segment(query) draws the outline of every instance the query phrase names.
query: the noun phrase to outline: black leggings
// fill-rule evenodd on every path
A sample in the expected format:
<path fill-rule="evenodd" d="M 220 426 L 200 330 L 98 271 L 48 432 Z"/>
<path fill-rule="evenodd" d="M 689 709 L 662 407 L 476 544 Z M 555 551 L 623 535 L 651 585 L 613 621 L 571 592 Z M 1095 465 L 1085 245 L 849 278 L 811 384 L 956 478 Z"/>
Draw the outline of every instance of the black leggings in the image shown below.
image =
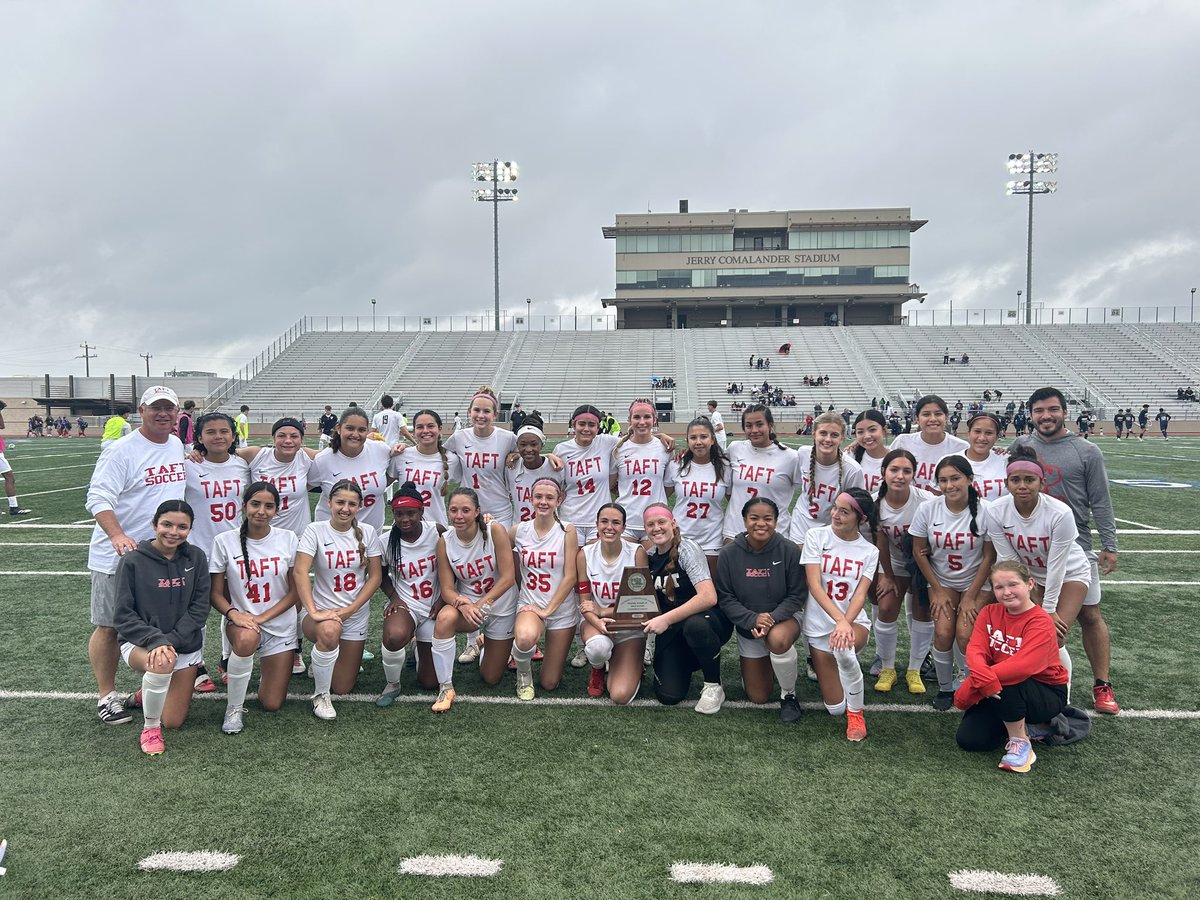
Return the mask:
<path fill-rule="evenodd" d="M 654 664 L 656 697 L 663 705 L 676 705 L 686 698 L 690 688 L 693 673 L 700 668 L 706 682 L 720 683 L 720 650 L 732 635 L 734 625 L 715 607 L 701 613 L 697 613 L 671 626 L 656 638 Z"/>
<path fill-rule="evenodd" d="M 962 749 L 970 751 L 986 751 L 998 749 L 1006 743 L 1008 734 L 1004 723 L 1024 720 L 1038 724 L 1046 723 L 1064 710 L 1068 694 L 1066 685 L 1049 685 L 1030 678 L 1020 683 L 1003 687 L 999 699 L 986 698 L 965 712 L 955 738 Z"/>

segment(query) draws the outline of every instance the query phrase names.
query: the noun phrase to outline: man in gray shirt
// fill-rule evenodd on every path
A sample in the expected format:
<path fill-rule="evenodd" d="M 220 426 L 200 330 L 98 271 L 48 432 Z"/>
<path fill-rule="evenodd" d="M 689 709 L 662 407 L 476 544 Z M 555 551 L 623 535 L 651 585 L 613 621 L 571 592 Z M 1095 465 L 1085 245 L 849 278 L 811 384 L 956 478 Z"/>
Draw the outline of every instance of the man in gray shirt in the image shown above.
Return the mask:
<path fill-rule="evenodd" d="M 1027 403 L 1034 428 L 1032 435 L 1018 437 L 1010 447 L 1027 446 L 1036 452 L 1046 472 L 1046 492 L 1067 504 L 1073 510 L 1078 530 L 1078 542 L 1091 563 L 1093 581 L 1078 617 L 1084 646 L 1094 675 L 1093 699 L 1096 712 L 1115 715 L 1120 711 L 1109 682 L 1111 651 L 1109 631 L 1100 609 L 1100 575 L 1113 573 L 1117 566 L 1117 535 L 1104 459 L 1099 447 L 1085 439 L 1069 433 L 1066 427 L 1066 404 L 1064 395 L 1055 388 L 1047 387 L 1034 392 Z M 1094 516 L 1102 547 L 1098 555 L 1093 549 L 1090 522 Z"/>

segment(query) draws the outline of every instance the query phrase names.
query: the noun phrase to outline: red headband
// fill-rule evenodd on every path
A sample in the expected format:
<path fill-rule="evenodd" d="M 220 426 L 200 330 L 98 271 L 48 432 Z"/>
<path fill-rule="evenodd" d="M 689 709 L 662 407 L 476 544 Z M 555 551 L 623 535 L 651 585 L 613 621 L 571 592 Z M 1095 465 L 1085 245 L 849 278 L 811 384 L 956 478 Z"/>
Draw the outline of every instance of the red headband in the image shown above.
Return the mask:
<path fill-rule="evenodd" d="M 485 398 L 492 402 L 494 411 L 498 405 L 496 399 L 492 394 L 479 392 L 472 396 L 471 405 L 474 405 L 475 401 L 480 398 Z"/>
<path fill-rule="evenodd" d="M 584 412 L 575 417 L 574 421 L 578 421 L 584 419 L 586 419 L 596 423 L 598 425 L 600 421 L 599 418 L 592 414 L 587 412 Z"/>
<path fill-rule="evenodd" d="M 629 413 L 631 416 L 636 408 L 645 407 L 652 415 L 655 413 L 655 409 L 653 405 L 647 401 L 642 400 L 640 401 L 634 401 L 629 408 Z"/>
<path fill-rule="evenodd" d="M 1009 462 L 1006 468 L 1006 473 L 1019 472 L 1028 472 L 1036 475 L 1044 480 L 1045 476 L 1044 470 L 1040 464 L 1031 460 L 1020 459 Z"/>
<path fill-rule="evenodd" d="M 857 512 L 864 520 L 868 517 L 854 497 L 847 492 L 841 492 L 838 497 L 838 499 L 844 498 Z"/>
<path fill-rule="evenodd" d="M 655 502 L 647 506 L 643 513 L 643 523 L 650 515 L 652 510 L 660 510 L 662 515 L 672 521 L 676 520 L 673 513 L 669 507 L 662 503 Z"/>
<path fill-rule="evenodd" d="M 531 492 L 536 489 L 538 485 L 544 482 L 553 485 L 558 493 L 561 495 L 562 491 L 562 486 L 559 481 L 551 477 L 543 476 L 536 479 L 530 489 Z"/>
<path fill-rule="evenodd" d="M 393 497 L 391 504 L 392 510 L 405 509 L 424 509 L 424 503 L 420 500 L 413 497 L 398 494 Z"/>

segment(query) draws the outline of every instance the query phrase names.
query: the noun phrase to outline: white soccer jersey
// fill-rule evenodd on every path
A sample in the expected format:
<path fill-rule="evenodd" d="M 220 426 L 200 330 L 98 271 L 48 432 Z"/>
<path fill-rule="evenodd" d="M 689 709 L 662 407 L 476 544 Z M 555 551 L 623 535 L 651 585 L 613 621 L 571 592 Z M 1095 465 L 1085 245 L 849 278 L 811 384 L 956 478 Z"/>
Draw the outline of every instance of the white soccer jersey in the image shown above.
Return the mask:
<path fill-rule="evenodd" d="M 315 575 L 312 594 L 316 609 L 339 609 L 351 606 L 367 579 L 368 569 L 353 528 L 339 533 L 329 521 L 316 521 L 307 528 L 299 539 L 296 551 L 313 557 L 312 571 Z M 382 557 L 383 550 L 378 533 L 374 527 L 366 524 L 359 524 L 366 558 Z"/>
<path fill-rule="evenodd" d="M 986 460 L 978 462 L 967 457 L 973 472 L 973 484 L 982 499 L 989 501 L 997 500 L 1008 494 L 1006 483 L 1006 469 L 1008 458 L 991 452 Z"/>
<path fill-rule="evenodd" d="M 374 415 L 372 421 L 372 429 L 381 435 L 384 442 L 392 447 L 399 442 L 401 435 L 401 427 L 403 423 L 401 414 L 393 409 L 384 409 Z"/>
<path fill-rule="evenodd" d="M 883 457 L 874 458 L 865 453 L 861 461 L 857 463 L 862 471 L 863 487 L 872 497 L 876 496 L 883 481 L 882 466 Z M 847 458 L 853 460 L 853 454 L 847 454 Z"/>
<path fill-rule="evenodd" d="M 468 543 L 462 542 L 454 529 L 450 529 L 442 537 L 447 559 L 456 579 L 455 590 L 476 602 L 484 597 L 494 586 L 499 577 L 499 561 L 497 556 L 493 530 L 489 532 L 485 543 L 483 530 L 478 530 L 473 540 Z M 492 615 L 499 617 L 514 614 L 516 607 L 516 591 L 515 586 L 492 604 Z M 497 523 L 493 523 L 495 529 L 503 528 Z"/>
<path fill-rule="evenodd" d="M 801 565 L 820 564 L 821 581 L 827 594 L 842 612 L 846 612 L 862 579 L 874 579 L 879 557 L 877 548 L 858 534 L 853 541 L 845 541 L 834 533 L 832 526 L 818 524 L 807 531 L 801 555 Z M 803 631 L 808 636 L 823 636 L 833 632 L 836 624 L 815 599 L 810 596 L 805 605 Z M 869 627 L 870 619 L 866 612 L 866 603 L 853 622 Z"/>
<path fill-rule="evenodd" d="M 321 494 L 316 507 L 315 521 L 325 521 L 329 519 L 329 493 L 333 484 L 345 478 L 359 483 L 363 493 L 362 506 L 357 517 L 360 522 L 371 525 L 376 530 L 383 529 L 385 500 L 390 454 L 390 447 L 383 442 L 367 440 L 356 457 L 347 457 L 331 448 L 320 451 L 314 460 L 309 475 L 309 486 L 320 486 Z"/>
<path fill-rule="evenodd" d="M 640 544 L 622 540 L 618 558 L 610 563 L 604 559 L 600 543 L 596 542 L 585 546 L 583 550 L 592 597 L 596 605 L 605 608 L 613 606 L 619 594 L 620 585 L 625 569 L 636 565 L 636 555 Z"/>
<path fill-rule="evenodd" d="M 674 512 L 681 534 L 697 543 L 708 554 L 718 552 L 723 545 L 723 505 L 729 494 L 732 477 L 728 463 L 718 481 L 713 463 L 698 464 L 693 461 L 683 473 L 680 464 L 673 460 L 668 465 L 665 485 L 676 492 Z"/>
<path fill-rule="evenodd" d="M 314 461 L 301 449 L 290 463 L 284 463 L 276 459 L 274 448 L 261 448 L 250 463 L 251 481 L 265 481 L 275 485 L 280 495 L 279 511 L 272 523 L 273 527 L 287 529 L 299 536 L 313 520 L 308 495 L 309 474 Z"/>
<path fill-rule="evenodd" d="M 797 452 L 796 480 L 800 487 L 790 523 L 789 539 L 799 545 L 803 545 L 808 531 L 816 525 L 828 525 L 831 521 L 831 511 L 837 496 L 849 487 L 860 487 L 863 482 L 862 470 L 852 457 L 840 455 L 840 462 L 828 465 L 816 464 L 814 484 L 810 479 L 814 448 L 806 445 Z"/>
<path fill-rule="evenodd" d="M 639 531 L 643 529 L 643 512 L 652 503 L 665 503 L 666 499 L 664 482 L 671 455 L 657 438 L 651 437 L 647 443 L 640 444 L 628 439 L 616 452 L 615 466 L 618 477 L 618 502 L 625 508 L 627 516 L 627 529 Z"/>
<path fill-rule="evenodd" d="M 242 493 L 250 482 L 249 464 L 236 455 L 231 455 L 224 463 L 217 463 L 206 460 L 199 462 L 186 461 L 187 477 L 185 499 L 194 511 L 194 522 L 188 541 L 203 550 L 206 556 L 211 556 L 214 540 L 219 533 L 241 527 Z"/>
<path fill-rule="evenodd" d="M 535 521 L 519 523 L 516 528 L 514 546 L 520 562 L 517 579 L 519 587 L 519 601 L 521 605 L 532 604 L 544 608 L 548 607 L 554 594 L 563 582 L 566 560 L 565 530 L 557 524 L 552 525 L 544 536 L 537 536 Z M 579 603 L 573 587 L 555 614 Z"/>
<path fill-rule="evenodd" d="M 221 573 L 225 576 L 228 594 L 234 608 L 251 615 L 259 615 L 270 611 L 286 596 L 288 589 L 288 575 L 292 567 L 298 542 L 297 536 L 288 529 L 273 526 L 265 537 L 257 540 L 248 538 L 246 543 L 247 557 L 243 558 L 239 531 L 227 531 L 216 537 L 209 563 L 209 573 Z M 294 614 L 284 613 L 261 625 L 262 632 L 282 640 L 294 639 L 296 630 Z"/>
<path fill-rule="evenodd" d="M 908 533 L 917 510 L 922 503 L 934 499 L 934 495 L 921 489 L 910 486 L 906 503 L 896 507 L 892 506 L 891 489 L 877 505 L 879 520 L 879 532 L 887 538 L 893 576 L 905 578 L 909 577 L 906 567 L 911 560 L 910 555 L 902 548 L 900 541 Z"/>
<path fill-rule="evenodd" d="M 447 452 L 446 460 L 437 452 L 427 455 L 418 452 L 410 446 L 404 453 L 391 458 L 388 471 L 398 484 L 411 480 L 420 492 L 426 508 L 424 519 L 448 527 L 446 500 L 442 493 L 447 481 L 458 481 L 461 474 L 461 465 L 457 457 Z"/>
<path fill-rule="evenodd" d="M 508 454 L 516 450 L 516 437 L 512 432 L 493 427 L 492 433 L 486 437 L 480 438 L 472 428 L 453 433 L 445 443 L 447 451 L 459 457 L 462 468 L 462 483 L 476 491 L 482 511 L 505 525 L 512 525 L 512 506 L 507 487 L 504 471 Z"/>
<path fill-rule="evenodd" d="M 713 411 L 706 414 L 712 425 L 719 445 L 724 449 L 727 445 L 727 434 L 724 425 L 723 418 L 719 411 Z M 722 426 L 718 431 L 717 426 Z"/>
<path fill-rule="evenodd" d="M 898 435 L 890 445 L 889 450 L 906 449 L 912 453 L 917 461 L 913 482 L 915 486 L 930 490 L 938 490 L 936 475 L 937 464 L 948 455 L 963 454 L 969 445 L 967 441 L 949 434 L 945 435 L 941 443 L 934 445 L 926 443 L 919 432 Z"/>
<path fill-rule="evenodd" d="M 560 518 L 577 526 L 594 527 L 600 507 L 610 499 L 609 478 L 612 462 L 612 452 L 620 438 L 610 434 L 600 434 L 586 447 L 580 447 L 573 438 L 558 444 L 553 452 L 563 460 L 566 489 L 566 494 L 559 511 Z"/>
<path fill-rule="evenodd" d="M 430 618 L 432 606 L 440 599 L 441 593 L 437 568 L 436 549 L 440 535 L 437 527 L 433 522 L 422 521 L 422 532 L 419 538 L 411 543 L 401 540 L 398 558 L 392 559 L 390 533 L 386 532 L 380 538 L 383 548 L 383 564 L 396 592 L 408 607 L 415 620 Z"/>
<path fill-rule="evenodd" d="M 748 499 L 761 496 L 773 500 L 779 509 L 777 532 L 788 535 L 791 519 L 790 509 L 796 477 L 796 451 L 771 444 L 764 448 L 755 448 L 748 439 L 730 442 L 728 449 L 731 473 L 731 491 L 723 523 L 723 537 L 732 538 L 745 531 L 742 510 Z"/>
<path fill-rule="evenodd" d="M 541 478 L 549 478 L 555 482 L 565 491 L 565 477 L 562 471 L 555 473 L 548 459 L 543 459 L 542 465 L 537 469 L 528 469 L 522 459 L 514 467 L 505 469 L 506 484 L 511 498 L 514 520 L 522 522 L 531 521 L 536 515 L 532 501 L 532 492 L 534 483 Z"/>
<path fill-rule="evenodd" d="M 943 587 L 959 591 L 969 588 L 981 565 L 988 529 L 987 504 L 983 501 L 979 502 L 976 520 L 976 535 L 971 532 L 971 513 L 968 505 L 958 514 L 950 512 L 943 497 L 936 496 L 919 506 L 911 522 L 909 534 L 926 538 L 930 551 L 929 561 L 936 576 Z"/>
<path fill-rule="evenodd" d="M 1077 543 L 1078 531 L 1072 511 L 1065 503 L 1043 493 L 1038 495 L 1037 503 L 1029 518 L 1024 518 L 1017 512 L 1014 497 L 1007 495 L 988 507 L 988 533 L 999 560 L 1019 559 L 1027 565 L 1036 582 L 1044 588 L 1042 607 L 1051 612 L 1056 610 L 1063 581 L 1073 581 L 1091 585 L 1091 568 L 1089 560 Z"/>

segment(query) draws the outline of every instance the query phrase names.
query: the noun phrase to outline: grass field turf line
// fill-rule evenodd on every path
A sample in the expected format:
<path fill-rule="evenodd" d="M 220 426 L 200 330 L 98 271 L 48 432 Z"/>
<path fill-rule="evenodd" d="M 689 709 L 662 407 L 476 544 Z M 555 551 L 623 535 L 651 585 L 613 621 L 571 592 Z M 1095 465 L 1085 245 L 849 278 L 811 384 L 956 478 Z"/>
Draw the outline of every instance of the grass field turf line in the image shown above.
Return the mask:
<path fill-rule="evenodd" d="M 928 699 L 874 693 L 867 678 L 867 742 L 848 745 L 840 722 L 813 710 L 815 687 L 801 679 L 800 694 L 810 709 L 794 728 L 780 726 L 774 706 L 744 709 L 734 650 L 727 648 L 723 666 L 730 707 L 712 718 L 650 704 L 622 711 L 598 703 L 523 706 L 515 703 L 511 676 L 492 690 L 468 667 L 457 667 L 456 684 L 465 698 L 448 716 L 433 716 L 410 671 L 405 677 L 406 702 L 384 711 L 367 702 L 340 702 L 337 723 L 318 723 L 302 700 L 271 716 L 250 703 L 243 736 L 219 734 L 223 702 L 196 702 L 183 730 L 166 733 L 167 754 L 154 760 L 141 758 L 134 726 L 103 726 L 91 710 L 92 679 L 83 648 L 88 634 L 86 578 L 0 575 L 0 691 L 79 694 L 84 699 L 0 699 L 0 835 L 12 843 L 0 892 L 7 897 L 262 896 L 479 897 L 480 882 L 397 874 L 404 858 L 466 853 L 506 862 L 485 890 L 495 897 L 949 897 L 948 873 L 959 869 L 1040 874 L 1056 879 L 1067 897 L 1193 897 L 1200 878 L 1192 812 L 1200 721 L 1131 717 L 1096 720 L 1092 738 L 1077 747 L 1045 750 L 1029 777 L 1000 773 L 996 754 L 967 755 L 953 747 L 954 714 L 899 715 L 884 709 L 927 709 Z M 1104 607 L 1114 635 L 1114 676 L 1120 701 L 1133 711 L 1198 714 L 1200 678 L 1194 659 L 1195 588 L 1150 585 L 1107 587 Z M 89 528 L 63 528 L 85 516 L 78 495 L 63 493 L 36 498 L 34 527 L 0 528 L 0 570 L 84 570 L 87 547 L 25 547 L 19 543 L 86 542 Z M 1166 531 L 1200 531 L 1200 496 L 1193 490 L 1112 486 L 1118 515 Z M 1200 482 L 1200 460 L 1155 460 L 1148 441 L 1109 461 L 1111 477 Z M 674 884 L 669 867 L 680 860 L 770 867 L 776 879 L 766 886 Z M 214 847 L 243 859 L 232 871 L 202 874 L 137 871 L 137 862 L 152 853 Z M 1113 580 L 1190 581 L 1196 578 L 1190 554 L 1123 554 Z M 82 482 L 79 471 L 21 473 L 37 461 L 24 442 L 10 455 L 22 493 Z M 1200 537 L 1134 528 L 1121 536 L 1122 549 L 1198 551 Z M 1077 633 L 1072 635 L 1076 701 L 1088 706 L 1090 675 Z M 95 441 L 74 440 L 47 448 L 68 465 L 96 458 Z M 583 699 L 586 670 L 569 670 L 560 690 L 538 697 Z M 369 695 L 383 684 L 379 660 L 368 663 L 357 689 Z M 118 684 L 132 690 L 137 679 L 122 665 Z M 303 695 L 312 681 L 296 678 L 291 689 Z M 368 646 L 378 648 L 378 611 Z"/>

